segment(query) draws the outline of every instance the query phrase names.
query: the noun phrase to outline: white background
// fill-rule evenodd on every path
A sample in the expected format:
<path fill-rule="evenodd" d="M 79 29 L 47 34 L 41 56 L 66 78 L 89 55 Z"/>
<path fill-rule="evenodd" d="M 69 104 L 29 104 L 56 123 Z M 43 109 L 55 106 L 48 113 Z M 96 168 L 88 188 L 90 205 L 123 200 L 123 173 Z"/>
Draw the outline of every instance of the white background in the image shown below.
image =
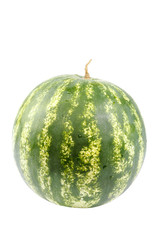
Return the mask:
<path fill-rule="evenodd" d="M 160 234 L 160 126 L 160 0 L 149 0 L 116 0 L 78 0 L 55 0 L 49 1 L 19 0 L 0 0 L 0 132 L 1 157 L 0 162 L 0 236 L 2 240 L 14 239 L 18 240 L 65 239 L 69 240 L 76 239 L 121 239 L 126 240 L 131 239 L 149 239 L 160 240 Z M 125 193 L 115 200 L 100 207 L 89 209 L 74 209 L 57 206 L 42 199 L 30 190 L 23 181 L 14 162 L 12 151 L 11 138 L 13 123 L 18 110 L 24 99 L 35 86 L 51 77 L 63 74 L 84 74 L 84 66 L 91 57 L 93 60 L 89 67 L 90 76 L 110 81 L 125 89 L 134 99 L 137 103 L 144 119 L 147 133 L 147 153 L 142 170 L 132 185 Z"/>

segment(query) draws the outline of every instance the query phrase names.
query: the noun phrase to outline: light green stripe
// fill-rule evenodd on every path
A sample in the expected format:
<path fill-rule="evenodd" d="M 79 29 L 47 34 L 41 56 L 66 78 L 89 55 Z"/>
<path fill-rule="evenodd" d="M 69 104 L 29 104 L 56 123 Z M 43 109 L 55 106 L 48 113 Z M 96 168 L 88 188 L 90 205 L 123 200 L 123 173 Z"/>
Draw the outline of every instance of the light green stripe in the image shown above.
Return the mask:
<path fill-rule="evenodd" d="M 23 125 L 20 141 L 20 166 L 23 173 L 23 175 L 26 181 L 33 190 L 36 191 L 36 189 L 33 185 L 30 174 L 28 163 L 28 159 L 30 155 L 31 147 L 29 139 L 34 118 L 36 114 L 39 109 L 40 104 L 42 103 L 44 98 L 49 90 L 53 85 L 53 82 L 52 84 L 48 86 L 45 90 L 40 93 L 36 100 L 37 103 L 32 107 L 28 115 L 28 121 L 24 123 L 24 127 Z"/>
<path fill-rule="evenodd" d="M 48 165 L 49 155 L 48 150 L 51 144 L 52 138 L 53 137 L 48 134 L 48 128 L 53 124 L 56 119 L 57 115 L 58 103 L 60 102 L 62 95 L 65 90 L 66 86 L 72 81 L 71 79 L 67 79 L 63 84 L 58 87 L 55 93 L 51 99 L 49 104 L 47 105 L 46 116 L 44 122 L 44 126 L 41 133 L 38 138 L 38 144 L 40 148 L 40 167 L 38 177 L 41 189 L 44 192 L 45 198 L 52 202 L 57 203 L 54 199 L 53 196 L 51 186 L 51 178 L 49 175 L 49 169 Z"/>
<path fill-rule="evenodd" d="M 109 87 L 107 87 L 109 91 L 114 97 L 117 102 L 117 103 L 121 105 L 121 102 L 117 94 L 113 88 L 108 86 Z"/>
<path fill-rule="evenodd" d="M 35 94 L 39 91 L 46 85 L 48 84 L 48 81 L 47 81 L 43 83 L 38 87 L 33 90 L 24 103 L 21 107 L 18 113 L 15 125 L 14 124 L 13 135 L 13 150 L 14 148 L 16 139 L 18 131 L 19 126 L 24 112 L 26 108 L 30 103 Z"/>
<path fill-rule="evenodd" d="M 122 129 L 122 136 L 121 136 L 123 140 L 123 141 L 125 144 L 125 150 L 128 151 L 129 157 L 128 156 L 129 166 L 133 166 L 134 157 L 135 153 L 134 144 L 131 140 L 128 139 L 128 137 L 131 132 L 130 124 L 129 119 L 125 111 L 123 109 L 122 113 L 123 121 L 123 127 L 119 124 L 119 128 Z M 108 87 L 108 88 L 110 92 L 114 97 L 119 105 L 123 104 L 122 103 L 119 97 L 116 92 L 112 87 Z M 117 119 L 118 123 L 119 123 L 118 118 Z"/>
<path fill-rule="evenodd" d="M 112 158 L 113 164 L 114 174 L 122 174 L 122 176 L 118 178 L 115 182 L 115 185 L 112 192 L 111 191 L 108 197 L 110 199 L 116 198 L 118 196 L 124 191 L 127 186 L 129 178 L 130 178 L 130 174 L 127 169 L 128 169 L 128 166 L 131 169 L 133 165 L 133 158 L 135 153 L 134 148 L 134 146 L 131 141 L 128 140 L 127 136 L 123 131 L 119 122 L 118 121 L 117 114 L 116 114 L 112 112 L 112 108 L 110 108 L 109 111 L 110 115 L 109 116 L 109 121 L 112 126 L 113 130 L 113 138 L 114 136 L 113 143 L 114 146 L 113 151 L 113 160 Z M 121 149 L 123 145 L 124 142 L 124 147 L 126 151 L 128 151 L 129 156 L 128 157 L 127 162 L 126 160 L 121 154 Z M 106 111 L 108 111 L 108 108 L 112 103 L 110 105 L 106 105 Z"/>
<path fill-rule="evenodd" d="M 137 169 L 135 176 L 136 177 L 140 170 L 143 162 L 144 154 L 144 143 L 142 135 L 142 127 L 141 122 L 136 110 L 133 106 L 132 104 L 131 106 L 132 112 L 135 116 L 136 118 L 135 123 L 136 129 L 138 133 L 138 140 L 140 147 L 139 157 Z"/>
<path fill-rule="evenodd" d="M 129 135 L 131 133 L 131 129 L 129 119 L 125 111 L 122 112 L 123 120 L 123 128 L 126 134 Z"/>
<path fill-rule="evenodd" d="M 144 142 L 142 134 L 142 131 L 143 127 L 141 122 L 140 117 L 139 117 L 137 112 L 136 109 L 131 101 L 126 94 L 122 90 L 115 86 L 113 86 L 119 93 L 120 91 L 120 93 L 127 102 L 129 102 L 129 106 L 131 110 L 131 113 L 134 115 L 135 119 L 134 123 L 135 123 L 136 130 L 138 134 L 138 140 L 140 148 L 139 155 L 139 157 L 137 169 L 135 176 L 136 177 L 140 170 L 143 162 L 145 148 L 144 150 Z"/>
<path fill-rule="evenodd" d="M 76 174 L 78 179 L 77 182 L 77 187 L 79 191 L 79 196 L 73 207 L 90 207 L 96 204 L 100 201 L 101 194 L 101 190 L 98 181 L 99 176 L 100 172 L 100 160 L 99 156 L 101 147 L 101 143 L 100 132 L 98 128 L 97 129 L 97 124 L 94 118 L 95 109 L 94 105 L 91 101 L 91 100 L 93 96 L 93 86 L 92 84 L 88 84 L 86 88 L 86 95 L 88 100 L 89 100 L 84 107 L 83 117 L 84 119 L 82 124 L 83 128 L 83 132 L 87 139 L 88 139 L 89 144 L 88 148 L 87 146 L 83 147 L 79 153 L 79 158 L 81 162 L 80 166 L 76 168 Z M 93 196 L 93 200 L 85 200 L 85 197 L 92 198 Z"/>
<path fill-rule="evenodd" d="M 72 159 L 71 152 L 74 145 L 74 142 L 72 137 L 73 129 L 74 131 L 70 117 L 74 110 L 78 105 L 79 104 L 78 100 L 80 95 L 80 85 L 79 83 L 75 86 L 76 88 L 73 97 L 70 103 L 71 105 L 69 110 L 66 116 L 66 120 L 64 124 L 63 140 L 61 146 L 61 164 L 63 167 L 63 171 L 61 174 L 61 195 L 63 198 L 66 206 L 72 206 L 75 202 L 76 204 L 76 199 L 72 194 L 72 192 L 70 188 L 75 179 L 74 178 L 74 159 Z"/>
<path fill-rule="evenodd" d="M 127 185 L 128 181 L 130 177 L 130 172 L 126 171 L 129 167 L 131 169 L 133 165 L 133 161 L 135 153 L 134 144 L 128 139 L 128 135 L 130 132 L 129 124 L 129 120 L 124 110 L 122 113 L 124 124 L 122 129 L 122 127 L 118 120 L 117 114 L 115 113 L 114 108 L 113 102 L 107 94 L 107 90 L 109 90 L 112 95 L 113 95 L 117 102 L 117 103 L 121 105 L 121 102 L 116 93 L 111 87 L 107 88 L 106 86 L 102 85 L 101 84 L 101 89 L 103 89 L 103 94 L 107 97 L 108 101 L 106 105 L 105 106 L 106 111 L 108 114 L 108 119 L 113 129 L 113 146 L 114 144 L 113 153 L 112 166 L 114 170 L 114 174 L 124 174 L 115 181 L 115 185 L 112 191 L 109 195 L 109 199 L 111 199 L 115 198 L 121 194 L 125 189 Z M 125 158 L 121 156 L 121 149 L 123 145 L 124 142 L 124 148 L 128 153 L 128 158 L 126 162 Z"/>

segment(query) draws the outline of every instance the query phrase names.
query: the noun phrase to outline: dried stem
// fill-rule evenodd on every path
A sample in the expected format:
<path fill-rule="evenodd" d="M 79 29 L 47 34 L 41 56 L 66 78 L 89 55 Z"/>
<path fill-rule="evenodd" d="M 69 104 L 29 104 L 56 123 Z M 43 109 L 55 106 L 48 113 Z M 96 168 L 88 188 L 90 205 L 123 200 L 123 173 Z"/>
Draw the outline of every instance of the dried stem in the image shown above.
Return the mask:
<path fill-rule="evenodd" d="M 88 66 L 92 60 L 91 58 L 90 60 L 85 66 L 85 79 L 89 79 L 90 77 L 89 73 L 88 72 Z"/>

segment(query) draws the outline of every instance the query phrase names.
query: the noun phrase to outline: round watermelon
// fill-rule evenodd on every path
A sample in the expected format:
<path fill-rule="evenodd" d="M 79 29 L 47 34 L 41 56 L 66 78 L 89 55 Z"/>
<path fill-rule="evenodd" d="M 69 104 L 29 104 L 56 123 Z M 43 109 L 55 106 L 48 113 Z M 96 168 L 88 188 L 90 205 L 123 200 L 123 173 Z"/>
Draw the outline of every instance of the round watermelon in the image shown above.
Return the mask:
<path fill-rule="evenodd" d="M 145 154 L 146 146 L 146 137 L 144 124 L 141 115 L 135 102 L 124 90 L 108 82 L 93 78 L 76 75 L 63 75 L 51 79 L 41 84 L 32 91 L 23 103 L 18 113 L 14 124 L 13 133 L 13 140 L 14 156 L 19 170 L 24 180 L 32 190 L 48 201 L 61 205 L 71 207 L 87 208 L 102 205 L 121 195 L 131 184 L 141 169 Z"/>

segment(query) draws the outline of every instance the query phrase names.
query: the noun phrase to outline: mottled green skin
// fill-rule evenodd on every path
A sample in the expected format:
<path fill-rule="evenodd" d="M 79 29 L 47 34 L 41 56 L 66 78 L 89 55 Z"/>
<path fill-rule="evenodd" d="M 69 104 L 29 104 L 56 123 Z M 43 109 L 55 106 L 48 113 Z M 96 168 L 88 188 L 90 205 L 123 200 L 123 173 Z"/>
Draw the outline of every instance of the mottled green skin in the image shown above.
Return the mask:
<path fill-rule="evenodd" d="M 110 201 L 125 191 L 131 184 L 141 168 L 146 149 L 146 137 L 144 124 L 137 106 L 131 97 L 121 89 L 108 82 L 92 78 L 86 79 L 77 75 L 66 75 L 48 80 L 44 86 L 33 95 L 26 106 L 25 104 L 30 95 L 26 99 L 20 109 L 15 121 L 13 133 L 14 141 L 14 156 L 19 170 L 26 183 L 36 192 L 42 197 L 58 204 L 71 207 L 93 207 L 101 205 Z M 84 188 L 91 189 L 97 188 L 98 193 L 90 191 L 91 194 L 83 193 L 87 190 L 82 191 L 80 196 L 80 186 L 84 184 L 77 185 L 78 175 L 84 180 L 87 173 L 92 170 L 92 166 L 87 161 L 86 166 L 86 170 L 80 170 L 78 167 L 86 164 L 80 159 L 80 152 L 83 147 L 88 147 L 89 143 L 97 139 L 95 135 L 90 137 L 84 134 L 84 127 L 82 123 L 84 120 L 85 104 L 91 102 L 94 106 L 93 116 L 87 119 L 87 124 L 91 121 L 95 121 L 99 134 L 100 150 L 95 159 L 96 164 L 98 164 L 97 177 L 92 173 L 93 180 L 86 186 L 86 182 Z M 49 157 L 46 161 L 49 169 L 43 174 L 42 181 L 44 180 L 45 188 L 39 179 L 40 169 L 42 167 L 43 155 L 40 161 L 40 145 L 38 142 L 42 132 L 47 112 L 47 106 L 59 87 L 59 90 L 66 79 L 72 79 L 65 88 L 57 105 L 56 114 L 56 118 L 53 123 L 47 129 L 47 134 L 51 137 L 51 141 L 46 151 Z M 62 159 L 62 142 L 64 142 L 64 135 L 66 118 L 69 119 L 72 125 L 71 137 L 74 144 L 70 145 L 70 155 L 64 162 Z M 127 141 L 132 143 L 134 147 L 134 155 L 131 160 L 131 164 L 127 164 L 129 153 L 124 142 L 127 134 Z M 32 108 L 36 106 L 38 96 L 50 85 L 48 91 L 37 107 L 32 119 L 29 114 Z M 71 103 L 73 99 L 76 88 L 74 87 L 79 83 L 80 88 L 77 100 L 78 105 L 74 106 L 73 112 L 67 116 L 69 110 L 73 107 Z M 28 120 L 32 120 L 28 131 L 28 135 L 24 135 L 24 141 L 21 140 L 23 128 L 27 128 L 25 124 Z M 62 176 L 64 176 L 65 186 L 70 182 L 69 193 L 62 194 Z M 71 172 L 74 181 L 62 174 L 69 165 L 72 165 Z M 119 137 L 121 142 L 120 147 L 116 149 L 116 133 L 118 133 L 119 126 L 123 133 Z M 125 129 L 123 111 L 127 115 L 129 123 L 129 130 Z M 112 123 L 113 117 L 111 118 L 110 109 L 112 109 L 112 114 L 117 116 L 118 126 L 114 123 L 114 128 Z M 86 90 L 88 83 L 92 90 L 92 97 L 87 97 Z M 125 168 L 117 171 L 123 158 L 123 165 Z M 109 102 L 113 105 L 106 112 L 106 106 Z M 118 182 L 123 185 L 120 191 L 116 190 L 119 188 Z M 131 109 L 132 104 L 137 114 L 136 116 Z M 139 119 L 139 125 L 135 125 L 137 115 Z M 124 97 L 122 90 L 129 100 L 128 102 Z M 114 157 L 115 152 L 121 150 L 116 157 Z M 108 87 L 114 90 L 114 94 L 109 91 Z M 140 126 L 140 130 L 137 130 L 137 126 Z M 141 160 L 139 155 L 141 150 Z M 23 159 L 25 164 L 21 164 Z M 123 179 L 123 175 L 128 177 Z M 76 199 L 80 202 L 76 204 Z M 90 201 L 90 204 L 84 204 Z M 69 199 L 67 201 L 64 196 Z M 68 188 L 64 187 L 65 191 Z M 137 164 L 141 161 L 140 165 Z M 27 151 L 28 146 L 30 147 Z"/>

